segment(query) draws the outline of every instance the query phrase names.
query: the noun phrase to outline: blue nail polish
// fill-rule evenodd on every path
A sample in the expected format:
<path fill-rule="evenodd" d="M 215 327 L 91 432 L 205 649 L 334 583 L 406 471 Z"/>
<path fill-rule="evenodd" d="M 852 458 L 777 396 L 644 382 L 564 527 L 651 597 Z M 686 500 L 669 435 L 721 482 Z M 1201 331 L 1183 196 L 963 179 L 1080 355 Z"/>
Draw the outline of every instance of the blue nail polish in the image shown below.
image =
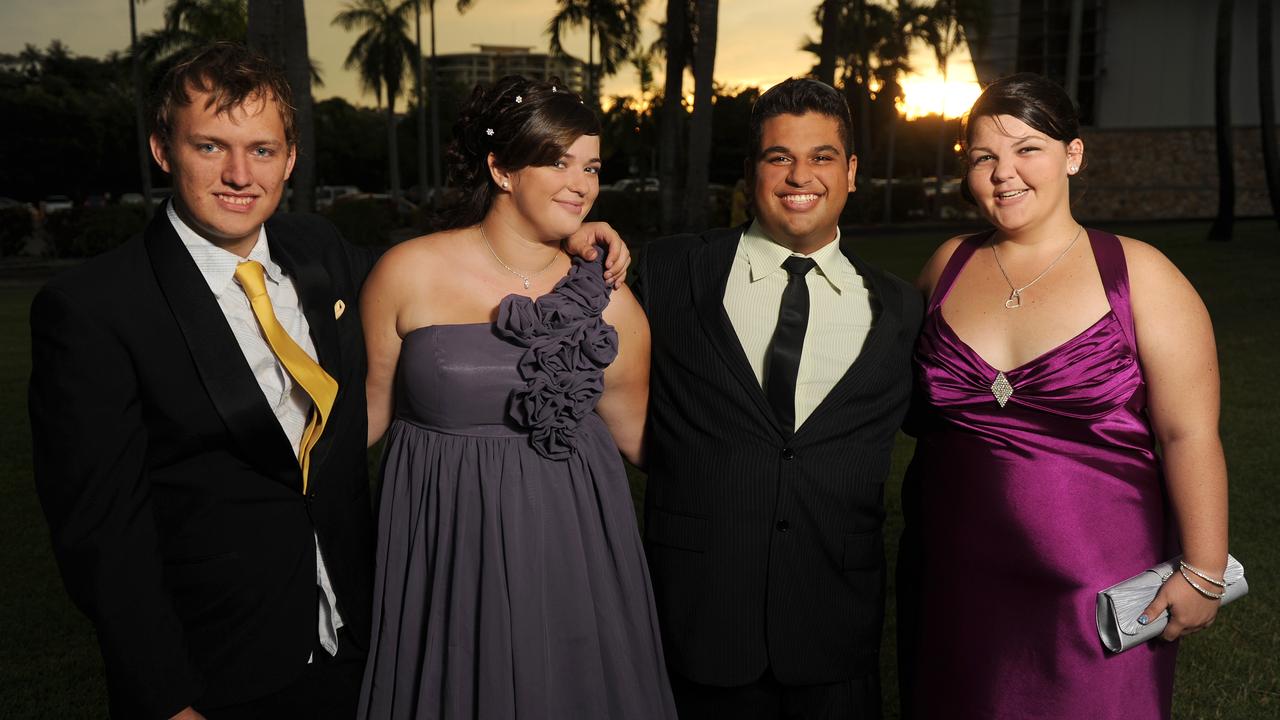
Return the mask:
<path fill-rule="evenodd" d="M 1148 615 L 1144 614 L 1137 619 L 1138 624 L 1145 626 L 1149 621 Z"/>

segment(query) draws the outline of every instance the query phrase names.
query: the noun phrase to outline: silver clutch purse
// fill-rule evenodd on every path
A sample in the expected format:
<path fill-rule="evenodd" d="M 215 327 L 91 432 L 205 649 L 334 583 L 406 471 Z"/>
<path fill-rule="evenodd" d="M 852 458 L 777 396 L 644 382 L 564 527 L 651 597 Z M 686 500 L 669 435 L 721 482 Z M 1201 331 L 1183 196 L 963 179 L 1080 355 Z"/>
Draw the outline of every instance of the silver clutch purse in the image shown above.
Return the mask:
<path fill-rule="evenodd" d="M 1098 632 L 1103 645 L 1112 652 L 1119 653 L 1146 642 L 1162 633 L 1168 622 L 1167 610 L 1143 626 L 1138 623 L 1138 618 L 1155 597 L 1163 583 L 1178 572 L 1181 556 L 1177 556 L 1126 580 L 1100 591 L 1096 603 L 1096 619 Z M 1225 605 L 1247 594 L 1248 588 L 1243 566 L 1229 554 L 1224 579 L 1227 586 L 1220 604 Z"/>

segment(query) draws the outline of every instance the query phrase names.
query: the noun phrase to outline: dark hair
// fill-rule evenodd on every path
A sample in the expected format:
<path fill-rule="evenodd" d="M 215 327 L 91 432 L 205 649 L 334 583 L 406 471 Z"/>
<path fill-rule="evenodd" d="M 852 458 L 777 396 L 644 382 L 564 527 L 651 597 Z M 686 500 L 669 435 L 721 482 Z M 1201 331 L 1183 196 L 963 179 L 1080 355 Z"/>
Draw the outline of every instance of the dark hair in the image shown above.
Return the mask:
<path fill-rule="evenodd" d="M 1079 137 L 1080 126 L 1076 106 L 1062 87 L 1041 75 L 1029 72 L 1022 72 L 995 80 L 984 89 L 962 120 L 960 129 L 962 145 L 966 150 L 970 146 L 973 121 L 979 118 L 1006 115 L 1016 118 L 1037 131 L 1066 144 Z M 961 192 L 966 201 L 975 202 L 965 181 L 961 186 Z"/>
<path fill-rule="evenodd" d="M 453 129 L 453 139 L 446 151 L 450 184 L 462 193 L 460 202 L 444 214 L 442 227 L 446 229 L 473 225 L 481 221 L 488 212 L 496 193 L 487 160 L 489 153 L 494 153 L 496 166 L 509 172 L 528 167 L 551 165 L 563 156 L 580 136 L 601 134 L 601 123 L 596 113 L 586 107 L 579 96 L 554 77 L 546 82 L 513 75 L 501 78 L 491 86 L 477 85 L 461 111 Z"/>
<path fill-rule="evenodd" d="M 769 119 L 783 114 L 800 115 L 811 112 L 831 117 L 837 121 L 847 160 L 853 154 L 852 137 L 852 122 L 848 105 L 843 95 L 833 87 L 822 82 L 806 78 L 792 78 L 773 86 L 758 98 L 752 108 L 749 127 L 750 143 L 748 160 L 754 160 L 760 150 L 764 123 Z"/>
<path fill-rule="evenodd" d="M 225 114 L 251 100 L 275 100 L 281 116 L 288 145 L 296 146 L 298 136 L 291 90 L 283 71 L 264 56 L 238 43 L 220 41 L 198 48 L 167 71 L 161 80 L 152 101 L 152 130 L 167 147 L 170 140 L 177 108 L 192 104 L 190 90 L 208 94 L 205 108 L 215 107 L 218 114 Z"/>

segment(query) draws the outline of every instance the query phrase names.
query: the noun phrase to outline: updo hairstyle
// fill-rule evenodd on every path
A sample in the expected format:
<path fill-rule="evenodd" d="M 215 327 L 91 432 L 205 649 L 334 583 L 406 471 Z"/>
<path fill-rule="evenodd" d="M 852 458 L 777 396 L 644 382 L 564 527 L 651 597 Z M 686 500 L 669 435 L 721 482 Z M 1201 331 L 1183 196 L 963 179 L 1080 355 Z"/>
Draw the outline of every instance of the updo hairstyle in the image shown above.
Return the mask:
<path fill-rule="evenodd" d="M 1076 108 L 1070 97 L 1062 87 L 1041 75 L 1029 72 L 1021 72 L 998 79 L 986 87 L 962 119 L 960 131 L 964 151 L 967 152 L 972 140 L 972 125 L 978 118 L 1006 115 L 1016 118 L 1037 131 L 1066 145 L 1079 137 L 1080 124 Z M 968 202 L 975 203 L 967 182 L 961 182 L 961 194 Z M 963 162 L 967 172 L 968 164 L 967 157 Z"/>
<path fill-rule="evenodd" d="M 485 216 L 499 190 L 492 179 L 487 162 L 488 154 L 493 152 L 497 168 L 510 172 L 533 166 L 549 166 L 562 157 L 580 136 L 602 134 L 598 116 L 556 77 L 544 82 L 513 75 L 501 78 L 491 86 L 477 85 L 461 110 L 453 131 L 453 138 L 446 151 L 450 185 L 461 193 L 461 200 L 444 217 L 444 228 L 465 227 L 479 223 Z"/>

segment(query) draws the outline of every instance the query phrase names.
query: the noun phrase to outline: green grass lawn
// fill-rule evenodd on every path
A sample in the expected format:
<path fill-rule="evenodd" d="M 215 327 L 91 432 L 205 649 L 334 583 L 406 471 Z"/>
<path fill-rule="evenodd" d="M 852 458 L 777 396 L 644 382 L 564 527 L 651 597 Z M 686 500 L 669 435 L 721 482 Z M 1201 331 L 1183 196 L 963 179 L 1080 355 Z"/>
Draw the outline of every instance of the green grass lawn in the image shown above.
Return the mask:
<path fill-rule="evenodd" d="M 1280 243 L 1273 221 L 1239 222 L 1234 243 L 1207 244 L 1207 222 L 1155 223 L 1107 228 L 1154 243 L 1176 262 L 1203 296 L 1215 320 L 1223 378 L 1223 435 L 1231 476 L 1231 551 L 1247 566 L 1252 595 L 1223 611 L 1213 629 L 1184 641 L 1180 655 L 1174 716 L 1181 719 L 1225 718 L 1249 720 L 1280 716 L 1280 604 L 1272 582 L 1280 573 L 1280 484 L 1276 479 L 1280 461 L 1275 433 L 1280 427 L 1280 325 L 1270 313 L 1280 312 Z M 0 718 L 97 718 L 105 716 L 105 690 L 93 629 L 66 599 L 49 547 L 48 536 L 33 488 L 25 394 L 30 360 L 27 311 L 39 281 L 0 280 L 0 439 L 0 602 Z M 941 238 L 932 233 L 887 235 L 862 241 L 862 255 L 907 279 L 911 278 Z M 911 440 L 902 436 L 895 452 L 894 470 L 886 494 L 889 512 L 886 534 L 892 564 L 901 522 L 898 488 L 911 451 Z M 893 653 L 894 616 L 891 586 L 883 656 L 886 715 L 896 717 L 896 676 Z M 637 495 L 644 492 L 637 475 Z"/>

